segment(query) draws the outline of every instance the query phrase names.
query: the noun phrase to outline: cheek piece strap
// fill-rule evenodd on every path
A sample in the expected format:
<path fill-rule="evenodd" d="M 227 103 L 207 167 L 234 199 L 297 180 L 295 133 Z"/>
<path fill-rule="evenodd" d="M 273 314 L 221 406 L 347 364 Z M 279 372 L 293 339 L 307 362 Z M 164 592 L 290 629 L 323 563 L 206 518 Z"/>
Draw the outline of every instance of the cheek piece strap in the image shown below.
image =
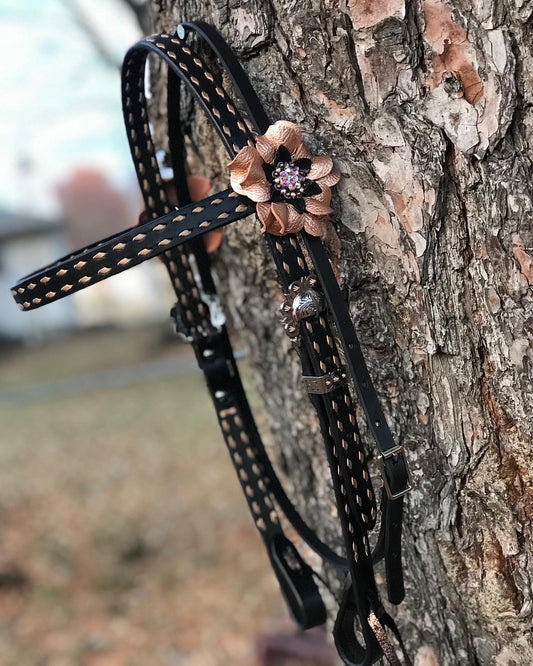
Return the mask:
<path fill-rule="evenodd" d="M 22 310 L 31 310 L 71 294 L 158 255 L 163 259 L 178 301 L 171 312 L 178 333 L 192 344 L 214 404 L 221 430 L 250 510 L 285 599 L 296 622 L 304 629 L 324 623 L 327 617 L 317 581 L 323 581 L 302 557 L 296 545 L 308 545 L 326 564 L 335 567 L 346 580 L 333 633 L 339 656 L 348 666 L 368 666 L 383 658 L 392 666 L 411 665 L 395 623 L 381 603 L 375 579 L 374 567 L 383 559 L 388 600 L 396 606 L 404 597 L 401 551 L 403 497 L 412 487 L 404 448 L 395 444 L 379 403 L 348 310 L 320 238 L 304 226 L 299 233 L 284 233 L 280 226 L 264 233 L 285 299 L 282 306 L 283 324 L 302 363 L 302 383 L 316 412 L 324 442 L 344 546 L 342 555 L 332 550 L 304 520 L 286 494 L 272 466 L 255 423 L 235 361 L 202 235 L 259 212 L 272 203 L 272 211 L 288 210 L 290 220 L 312 205 L 304 192 L 325 193 L 312 179 L 320 170 L 306 152 L 295 159 L 285 145 L 279 143 L 272 167 L 265 161 L 262 172 L 249 163 L 244 177 L 232 179 L 232 187 L 192 203 L 187 184 L 184 141 L 180 119 L 181 88 L 184 84 L 203 109 L 232 159 L 273 149 L 271 122 L 236 56 L 215 28 L 203 22 L 181 23 L 175 35 L 161 34 L 142 39 L 126 53 L 122 71 L 123 114 L 129 143 L 146 209 L 144 222 L 62 258 L 24 278 L 12 287 L 12 294 Z M 169 152 L 178 207 L 171 205 L 156 159 L 149 123 L 145 87 L 145 68 L 149 53 L 163 59 L 168 69 L 167 91 Z M 377 505 L 355 417 L 349 383 L 364 412 L 376 446 L 382 479 L 380 527 L 373 552 L 368 539 L 377 522 Z M 218 61 L 219 69 L 213 72 L 187 43 L 191 34 Z M 221 72 L 226 73 L 245 118 L 223 87 Z M 252 176 L 260 183 L 260 197 L 253 188 L 242 192 Z M 300 539 L 289 540 L 283 528 L 288 522 Z"/>

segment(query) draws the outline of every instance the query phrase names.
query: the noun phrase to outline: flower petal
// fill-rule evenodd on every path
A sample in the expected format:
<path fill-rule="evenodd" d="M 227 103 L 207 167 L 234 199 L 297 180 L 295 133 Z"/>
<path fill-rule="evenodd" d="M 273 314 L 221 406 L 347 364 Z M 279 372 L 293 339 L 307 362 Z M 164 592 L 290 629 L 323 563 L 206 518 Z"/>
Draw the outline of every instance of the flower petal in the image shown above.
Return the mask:
<path fill-rule="evenodd" d="M 328 186 L 321 184 L 321 192 L 318 194 L 310 196 L 306 200 L 312 199 L 317 201 L 329 207 L 331 200 L 331 190 Z"/>
<path fill-rule="evenodd" d="M 323 191 L 317 181 L 306 179 L 303 184 L 303 190 L 302 192 L 304 197 L 318 195 Z"/>
<path fill-rule="evenodd" d="M 314 196 L 305 198 L 305 205 L 306 211 L 315 215 L 327 215 L 333 211 L 328 204 L 318 198 L 324 195 L 321 192 L 321 195 Z"/>
<path fill-rule="evenodd" d="M 256 148 L 259 153 L 264 161 L 268 163 L 272 163 L 278 147 L 278 144 L 273 140 L 264 135 L 255 137 Z"/>
<path fill-rule="evenodd" d="M 290 204 L 288 207 L 289 217 L 287 227 L 287 234 L 292 233 L 296 233 L 302 230 L 304 223 L 304 214 L 297 212 L 299 211 Z"/>
<path fill-rule="evenodd" d="M 333 167 L 333 163 L 331 157 L 327 155 L 320 155 L 311 157 L 311 168 L 309 174 L 310 179 L 317 180 L 326 176 L 330 173 Z"/>
<path fill-rule="evenodd" d="M 311 160 L 308 158 L 293 158 L 294 165 L 298 167 L 301 175 L 307 176 L 311 167 Z"/>
<path fill-rule="evenodd" d="M 240 150 L 232 161 L 227 165 L 236 182 L 243 182 L 245 179 L 249 171 L 251 163 L 257 159 L 258 154 L 255 148 L 247 145 Z"/>
<path fill-rule="evenodd" d="M 264 136 L 271 141 L 275 142 L 277 146 L 283 145 L 288 149 L 291 154 L 298 148 L 302 141 L 301 131 L 297 125 L 291 122 L 280 120 L 269 126 Z"/>
<path fill-rule="evenodd" d="M 266 203 L 257 203 L 257 210 L 258 216 L 263 224 L 262 231 L 278 236 L 282 236 L 291 233 L 295 233 L 301 230 L 304 224 L 304 215 L 297 212 L 291 205 L 283 203 L 268 204 Z M 277 211 L 278 218 L 272 209 L 277 206 Z M 284 222 L 285 213 L 287 214 L 287 223 Z M 281 207 L 285 208 L 285 211 L 281 211 Z"/>
<path fill-rule="evenodd" d="M 304 143 L 300 143 L 300 144 L 295 150 L 292 154 L 293 159 L 297 159 L 304 158 L 310 159 L 312 158 L 312 154 L 311 153 L 305 145 Z"/>
<path fill-rule="evenodd" d="M 326 218 L 316 216 L 306 212 L 303 217 L 304 217 L 304 227 L 305 231 L 311 235 L 320 237 L 325 234 L 325 223 Z"/>
<path fill-rule="evenodd" d="M 262 224 L 262 230 L 264 233 L 267 229 L 267 226 L 272 223 L 272 220 L 275 219 L 271 212 L 271 204 L 266 202 L 258 202 L 256 208 L 256 213 L 258 218 Z"/>
<path fill-rule="evenodd" d="M 256 149 L 249 146 L 244 146 L 239 152 L 232 162 L 229 164 L 230 172 L 230 182 L 233 189 L 240 194 L 247 196 L 255 202 L 266 201 L 269 199 L 271 189 L 266 177 L 263 167 L 263 161 Z"/>
<path fill-rule="evenodd" d="M 276 236 L 283 236 L 286 232 L 282 229 L 278 221 L 272 213 L 266 225 L 262 229 L 262 231 Z"/>
<path fill-rule="evenodd" d="M 238 193 L 248 197 L 250 199 L 255 202 L 266 202 L 270 200 L 271 187 L 266 181 L 253 183 L 249 185 L 234 184 L 233 179 L 230 179 L 231 186 Z"/>
<path fill-rule="evenodd" d="M 279 225 L 280 230 L 280 234 L 285 234 L 289 216 L 288 205 L 285 203 L 277 202 L 271 203 L 271 210 L 277 221 Z"/>
<path fill-rule="evenodd" d="M 340 179 L 341 175 L 337 169 L 332 169 L 332 171 L 324 177 L 317 179 L 317 181 L 321 187 L 325 185 L 330 187 L 336 185 Z"/>
<path fill-rule="evenodd" d="M 259 182 L 267 182 L 266 174 L 263 168 L 263 161 L 261 157 L 258 152 L 254 150 L 254 154 L 252 159 L 249 164 L 248 170 L 246 174 L 244 181 L 241 181 L 242 185 L 247 186 L 252 185 Z"/>
<path fill-rule="evenodd" d="M 291 154 L 287 148 L 282 144 L 277 150 L 274 159 L 274 164 L 278 164 L 280 162 L 284 163 L 291 162 Z"/>

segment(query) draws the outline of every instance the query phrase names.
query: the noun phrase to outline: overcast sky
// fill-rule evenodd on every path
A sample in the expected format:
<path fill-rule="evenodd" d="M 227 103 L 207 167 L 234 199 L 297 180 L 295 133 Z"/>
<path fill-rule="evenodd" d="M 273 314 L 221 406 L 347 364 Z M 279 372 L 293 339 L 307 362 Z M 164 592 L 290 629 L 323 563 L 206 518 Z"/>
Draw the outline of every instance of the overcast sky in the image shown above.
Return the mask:
<path fill-rule="evenodd" d="M 121 114 L 119 65 L 127 48 L 140 37 L 140 30 L 131 12 L 118 0 L 0 0 L 0 78 L 2 91 L 0 109 L 0 208 L 20 211 L 31 210 L 41 216 L 52 216 L 58 208 L 54 193 L 55 186 L 74 165 L 97 165 L 122 185 L 132 180 L 132 169 Z M 87 33 L 79 24 L 80 12 L 89 22 L 118 67 L 111 66 L 95 47 Z"/>

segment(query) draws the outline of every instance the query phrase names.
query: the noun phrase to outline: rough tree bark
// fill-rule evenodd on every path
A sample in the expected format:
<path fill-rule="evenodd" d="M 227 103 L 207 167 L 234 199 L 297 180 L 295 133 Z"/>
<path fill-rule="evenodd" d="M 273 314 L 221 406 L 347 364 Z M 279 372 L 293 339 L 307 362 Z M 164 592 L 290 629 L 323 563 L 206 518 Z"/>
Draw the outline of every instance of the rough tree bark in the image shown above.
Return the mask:
<path fill-rule="evenodd" d="M 532 408 L 531 377 L 533 320 L 532 195 L 533 100 L 532 3 L 525 0 L 350 0 L 343 2 L 308 0 L 152 0 L 156 30 L 172 30 L 181 19 L 202 18 L 215 23 L 245 61 L 245 67 L 272 117 L 296 121 L 308 134 L 310 148 L 334 155 L 343 175 L 334 199 L 335 223 L 342 243 L 338 264 L 370 369 L 397 439 L 407 446 L 416 486 L 408 499 L 406 545 L 407 598 L 396 615 L 417 664 L 527 666 L 533 663 L 532 614 Z M 272 447 L 302 509 L 334 543 L 338 539 L 327 468 L 306 401 L 297 389 L 298 363 L 276 319 L 281 296 L 256 222 L 249 218 L 226 233 L 219 269 L 228 279 L 227 300 L 235 328 L 243 332 L 272 427 Z M 191 150 L 201 155 L 202 169 L 219 187 L 227 186 L 226 158 L 203 118 L 189 107 Z"/>

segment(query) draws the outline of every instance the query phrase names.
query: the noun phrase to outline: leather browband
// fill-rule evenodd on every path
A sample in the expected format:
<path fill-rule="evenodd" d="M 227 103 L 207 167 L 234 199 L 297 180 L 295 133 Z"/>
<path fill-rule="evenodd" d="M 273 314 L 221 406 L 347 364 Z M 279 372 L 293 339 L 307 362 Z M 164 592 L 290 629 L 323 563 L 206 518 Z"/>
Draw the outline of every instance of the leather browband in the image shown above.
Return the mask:
<path fill-rule="evenodd" d="M 161 254 L 178 300 L 171 313 L 178 332 L 192 343 L 200 369 L 204 372 L 223 435 L 253 517 L 286 600 L 295 619 L 303 629 L 325 622 L 326 614 L 314 571 L 302 558 L 294 543 L 285 536 L 278 512 L 283 513 L 300 537 L 326 562 L 346 573 L 345 588 L 334 629 L 335 644 L 343 661 L 350 666 L 368 666 L 383 656 L 391 665 L 411 664 L 392 618 L 381 606 L 373 566 L 383 558 L 389 602 L 399 604 L 404 596 L 401 554 L 403 496 L 410 490 L 410 478 L 404 450 L 394 442 L 365 363 L 348 310 L 320 238 L 304 231 L 299 234 L 265 233 L 285 296 L 285 327 L 301 360 L 304 383 L 318 417 L 330 468 L 346 555 L 336 554 L 302 518 L 286 494 L 272 466 L 252 416 L 219 307 L 209 260 L 201 235 L 258 212 L 264 222 L 265 207 L 232 188 L 192 203 L 187 185 L 184 142 L 180 120 L 181 82 L 187 87 L 205 111 L 234 163 L 264 144 L 273 126 L 237 58 L 216 29 L 203 22 L 181 23 L 175 35 L 154 35 L 139 42 L 126 53 L 122 74 L 123 105 L 126 130 L 149 220 L 69 255 L 24 278 L 11 291 L 21 310 L 33 310 Z M 148 53 L 156 55 L 168 64 L 168 135 L 178 208 L 171 206 L 158 167 L 149 126 L 144 75 Z M 356 422 L 347 376 L 351 379 L 376 444 L 383 481 L 380 530 L 373 553 L 368 539 L 377 519 L 376 500 Z M 216 75 L 186 43 L 190 32 L 211 49 L 231 82 L 240 107 L 245 109 L 248 126 Z M 311 160 L 305 157 L 284 163 L 297 187 L 320 193 L 322 206 L 327 187 L 315 187 L 309 171 Z M 288 196 L 274 180 L 271 194 L 283 203 Z M 342 366 L 336 340 L 342 345 L 346 367 Z M 390 638 L 391 634 L 402 656 L 401 662 Z M 298 222 L 295 205 L 288 210 Z M 282 145 L 276 155 L 289 154 Z"/>

